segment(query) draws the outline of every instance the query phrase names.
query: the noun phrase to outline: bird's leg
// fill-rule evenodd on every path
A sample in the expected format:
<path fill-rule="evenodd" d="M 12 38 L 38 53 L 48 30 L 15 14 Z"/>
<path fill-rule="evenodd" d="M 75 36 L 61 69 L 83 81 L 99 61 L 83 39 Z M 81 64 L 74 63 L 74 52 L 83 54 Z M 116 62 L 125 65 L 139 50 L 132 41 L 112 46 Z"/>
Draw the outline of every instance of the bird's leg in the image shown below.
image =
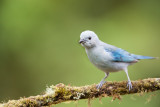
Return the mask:
<path fill-rule="evenodd" d="M 107 72 L 106 74 L 105 72 L 105 76 L 97 86 L 97 89 L 101 88 L 105 82 L 105 79 L 109 76 L 109 72 Z"/>
<path fill-rule="evenodd" d="M 127 87 L 129 88 L 129 92 L 132 88 L 132 84 L 131 81 L 129 77 L 127 68 L 125 69 L 124 70 L 127 76 L 128 80 Z"/>

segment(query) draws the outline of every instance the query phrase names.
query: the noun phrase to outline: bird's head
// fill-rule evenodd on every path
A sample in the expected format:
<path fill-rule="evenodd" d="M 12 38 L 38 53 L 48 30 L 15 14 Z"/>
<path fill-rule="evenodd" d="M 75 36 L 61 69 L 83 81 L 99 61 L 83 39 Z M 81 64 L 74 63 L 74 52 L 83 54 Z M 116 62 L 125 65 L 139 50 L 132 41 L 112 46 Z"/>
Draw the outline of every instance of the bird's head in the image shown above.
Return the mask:
<path fill-rule="evenodd" d="M 99 39 L 97 35 L 92 31 L 86 30 L 88 31 L 83 31 L 80 35 L 80 39 L 79 43 L 84 47 L 87 48 L 91 48 L 96 46 L 96 45 L 99 41 Z"/>

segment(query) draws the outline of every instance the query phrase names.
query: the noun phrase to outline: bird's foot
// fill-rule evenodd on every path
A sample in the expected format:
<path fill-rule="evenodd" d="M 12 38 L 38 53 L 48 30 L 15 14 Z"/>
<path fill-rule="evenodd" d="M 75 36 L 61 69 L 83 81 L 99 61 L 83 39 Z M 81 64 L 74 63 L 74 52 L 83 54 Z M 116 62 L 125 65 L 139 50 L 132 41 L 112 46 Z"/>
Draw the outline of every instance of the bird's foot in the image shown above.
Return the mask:
<path fill-rule="evenodd" d="M 131 81 L 128 81 L 127 86 L 129 88 L 129 92 L 132 88 L 132 84 Z"/>
<path fill-rule="evenodd" d="M 106 81 L 102 81 L 95 87 L 98 89 L 100 89 Z"/>

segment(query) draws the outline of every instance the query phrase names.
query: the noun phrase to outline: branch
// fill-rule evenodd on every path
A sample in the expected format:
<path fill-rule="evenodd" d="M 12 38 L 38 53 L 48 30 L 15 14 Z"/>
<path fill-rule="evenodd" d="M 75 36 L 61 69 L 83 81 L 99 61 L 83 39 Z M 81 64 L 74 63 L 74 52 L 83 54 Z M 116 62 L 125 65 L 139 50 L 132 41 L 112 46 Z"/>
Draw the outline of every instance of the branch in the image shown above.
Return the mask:
<path fill-rule="evenodd" d="M 47 88 L 45 93 L 43 95 L 31 96 L 27 98 L 21 98 L 18 100 L 10 100 L 6 103 L 0 104 L 0 107 L 34 107 L 45 106 L 49 106 L 53 104 L 57 104 L 68 101 L 74 101 L 82 99 L 86 99 L 99 98 L 108 96 L 113 97 L 113 99 L 117 98 L 120 99 L 120 95 L 132 94 L 136 93 L 147 92 L 151 92 L 155 91 L 160 90 L 160 78 L 151 78 L 147 79 L 134 81 L 132 81 L 133 88 L 130 92 L 128 89 L 126 85 L 127 83 L 126 81 L 116 82 L 106 82 L 100 90 L 97 90 L 96 88 L 96 84 L 85 86 L 78 87 L 72 86 L 68 86 L 61 83 L 56 85 L 57 86 L 51 86 Z"/>

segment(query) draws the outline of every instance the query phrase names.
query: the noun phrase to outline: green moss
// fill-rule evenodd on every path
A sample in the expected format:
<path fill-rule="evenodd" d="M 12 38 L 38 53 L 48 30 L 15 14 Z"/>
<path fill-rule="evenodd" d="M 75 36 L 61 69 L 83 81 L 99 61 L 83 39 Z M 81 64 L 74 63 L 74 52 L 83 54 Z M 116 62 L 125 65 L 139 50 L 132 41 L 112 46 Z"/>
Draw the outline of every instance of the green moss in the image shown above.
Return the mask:
<path fill-rule="evenodd" d="M 108 82 L 99 90 L 96 89 L 96 85 L 94 84 L 89 86 L 77 87 L 66 86 L 63 84 L 59 84 L 55 86 L 50 86 L 50 87 L 46 89 L 46 93 L 42 94 L 44 95 L 39 95 L 26 98 L 22 98 L 18 100 L 12 100 L 7 103 L 4 104 L 3 107 L 27 107 L 44 106 L 48 106 L 53 104 L 57 104 L 63 102 L 76 100 L 83 99 L 91 99 L 99 97 L 104 97 L 108 96 L 113 97 L 113 100 L 119 98 L 117 99 L 121 99 L 120 95 L 138 93 L 142 94 L 141 95 L 146 92 L 150 92 L 153 91 L 160 90 L 160 79 L 144 79 L 146 80 L 133 81 L 133 88 L 130 92 L 126 86 L 126 82 Z M 1 104 L 0 106 L 1 107 Z"/>

